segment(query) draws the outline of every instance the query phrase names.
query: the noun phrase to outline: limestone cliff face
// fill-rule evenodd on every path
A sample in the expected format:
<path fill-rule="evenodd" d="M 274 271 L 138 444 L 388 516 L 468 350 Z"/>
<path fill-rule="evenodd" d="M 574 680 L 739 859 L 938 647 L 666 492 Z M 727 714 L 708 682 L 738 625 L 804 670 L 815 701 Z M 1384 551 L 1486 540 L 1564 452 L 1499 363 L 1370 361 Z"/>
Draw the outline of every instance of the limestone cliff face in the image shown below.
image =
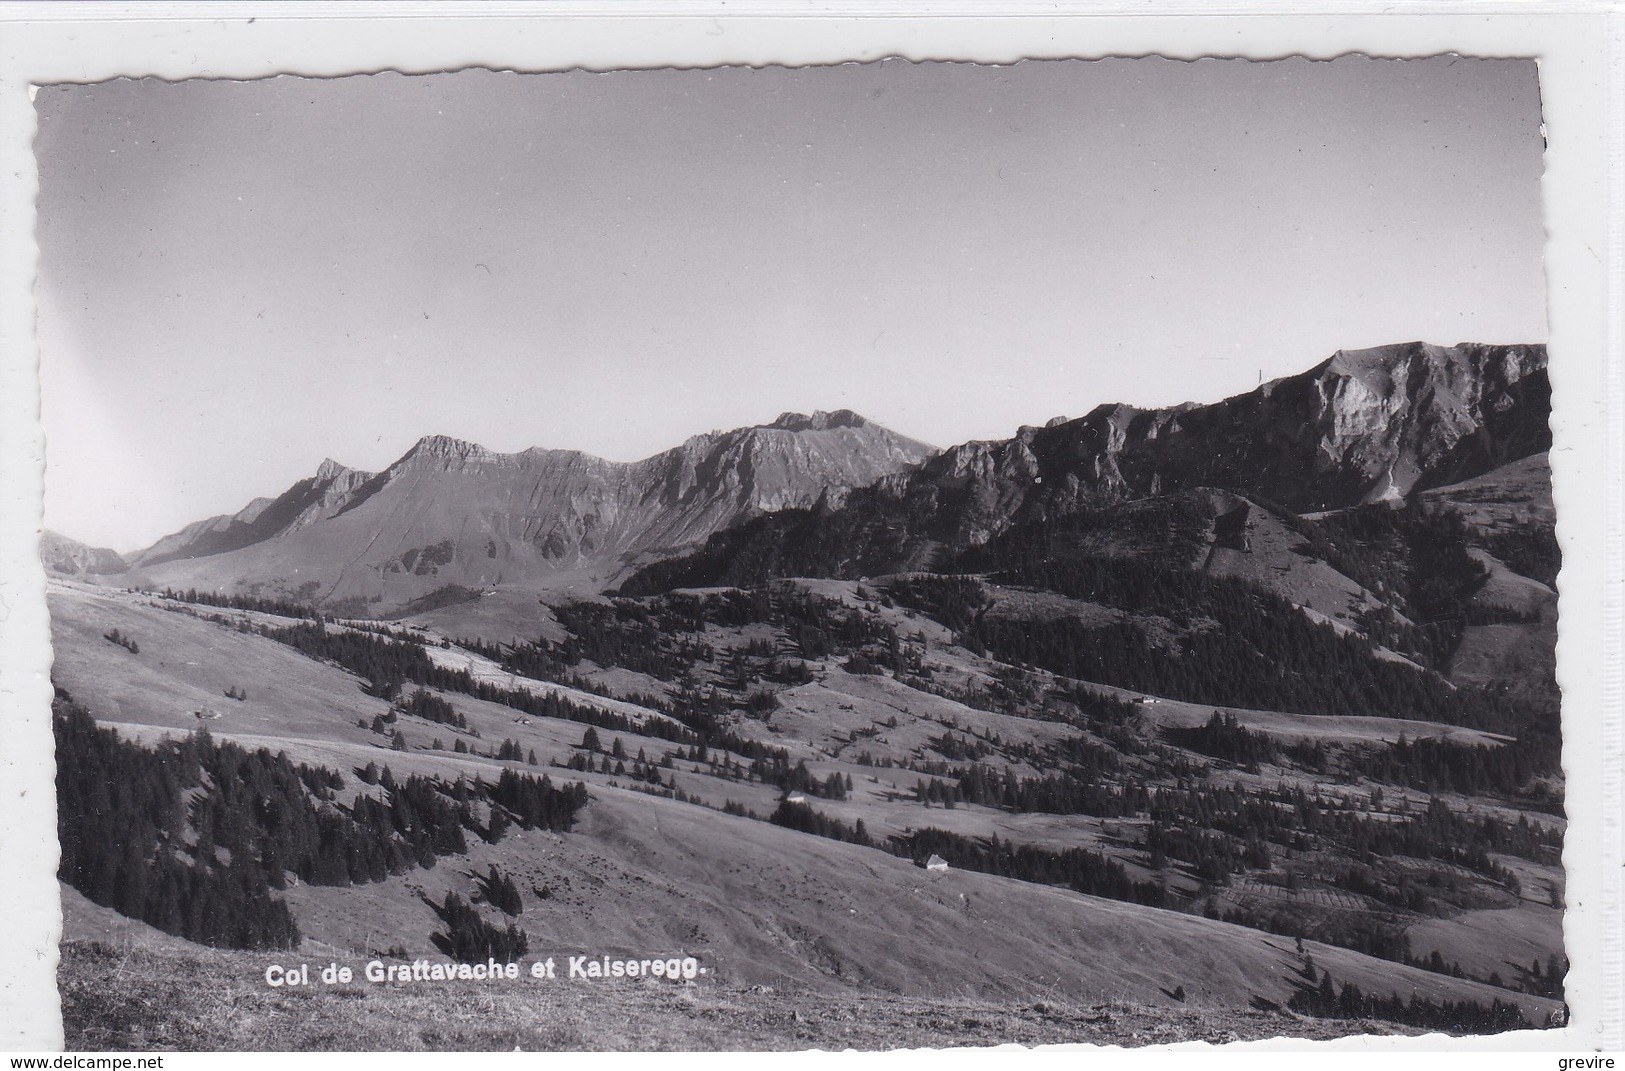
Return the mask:
<path fill-rule="evenodd" d="M 946 450 L 890 489 L 892 494 L 907 501 L 910 515 L 936 517 L 938 522 L 925 534 L 936 541 L 954 545 L 979 544 L 999 532 L 1020 508 L 1039 478 L 1039 461 L 1030 446 L 1032 430 L 1027 429 L 1011 440 L 972 442 Z"/>
<path fill-rule="evenodd" d="M 634 562 L 692 544 L 723 528 L 766 510 L 840 504 L 850 490 L 918 463 L 934 451 L 847 412 L 784 415 L 770 424 L 697 436 L 668 451 L 632 464 L 612 462 L 576 451 L 533 449 L 509 455 L 445 436 L 427 436 L 381 473 L 360 472 L 329 461 L 274 500 L 258 500 L 237 514 L 202 521 L 160 541 L 136 558 L 133 564 L 150 583 L 239 590 L 255 586 L 331 602 L 357 598 L 389 609 L 447 585 L 542 584 L 553 574 L 584 571 L 604 582 Z"/>
<path fill-rule="evenodd" d="M 1464 468 L 1492 467 L 1550 446 L 1543 415 L 1526 421 L 1508 417 L 1532 387 L 1547 398 L 1544 347 L 1438 347 L 1417 345 L 1337 354 L 1317 379 L 1323 452 L 1334 466 L 1363 474 L 1369 481 L 1364 500 L 1402 497 L 1415 490 L 1453 481 Z"/>
<path fill-rule="evenodd" d="M 1044 477 L 1076 477 L 1081 493 L 1104 497 L 1140 497 L 1195 486 L 1241 487 L 1304 512 L 1394 498 L 1477 474 L 1549 447 L 1549 393 L 1544 346 L 1442 346 L 1411 343 L 1359 351 L 1342 351 L 1305 373 L 1268 383 L 1251 392 L 1215 404 L 1146 411 L 1120 405 L 1104 406 L 1082 418 L 1035 431 L 1032 442 Z"/>
<path fill-rule="evenodd" d="M 1395 498 L 1464 479 L 1549 448 L 1549 394 L 1544 346 L 1434 345 L 1412 343 L 1358 351 L 1341 351 L 1312 369 L 1217 403 L 1147 410 L 1121 404 L 1103 405 L 1082 418 L 1021 430 L 1013 440 L 950 449 L 912 478 L 948 484 L 965 475 L 985 484 L 968 501 L 998 506 L 978 517 L 965 533 L 974 544 L 1019 514 L 1063 510 L 1072 505 L 1148 497 L 1196 487 L 1231 487 L 1307 512 Z M 986 462 L 958 461 L 960 472 L 944 472 L 944 464 L 968 449 Z"/>

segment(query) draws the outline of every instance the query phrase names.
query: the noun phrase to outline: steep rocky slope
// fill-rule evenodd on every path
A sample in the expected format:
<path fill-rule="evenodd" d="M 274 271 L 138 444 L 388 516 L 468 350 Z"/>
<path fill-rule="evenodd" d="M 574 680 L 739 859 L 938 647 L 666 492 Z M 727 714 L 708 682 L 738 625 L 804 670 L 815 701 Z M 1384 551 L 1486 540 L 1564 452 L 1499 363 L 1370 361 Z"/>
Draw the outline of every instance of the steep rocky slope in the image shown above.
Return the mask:
<path fill-rule="evenodd" d="M 1073 477 L 1096 492 L 1136 497 L 1197 485 L 1244 487 L 1301 512 L 1404 497 L 1412 492 L 1466 478 L 1549 447 L 1549 395 L 1544 347 L 1465 344 L 1449 347 L 1412 343 L 1337 353 L 1313 369 L 1216 404 L 1147 411 L 1120 405 L 1102 406 L 1083 418 L 1036 431 L 1031 438 L 1040 478 Z"/>
<path fill-rule="evenodd" d="M 323 461 L 314 476 L 300 481 L 276 498 L 256 498 L 236 514 L 218 516 L 199 521 L 165 537 L 132 557 L 132 566 L 151 567 L 175 560 L 197 558 L 236 550 L 308 526 L 346 504 L 361 485 L 373 478 L 373 474 L 352 470 L 329 458 Z"/>

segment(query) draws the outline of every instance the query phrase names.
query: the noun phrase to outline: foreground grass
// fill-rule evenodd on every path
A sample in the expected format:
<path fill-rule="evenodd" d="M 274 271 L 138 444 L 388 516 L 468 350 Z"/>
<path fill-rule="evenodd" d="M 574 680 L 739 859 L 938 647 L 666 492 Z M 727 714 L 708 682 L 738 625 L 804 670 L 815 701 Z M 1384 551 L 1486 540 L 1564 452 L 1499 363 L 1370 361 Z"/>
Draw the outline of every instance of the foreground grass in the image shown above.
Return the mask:
<path fill-rule="evenodd" d="M 212 951 L 121 948 L 97 942 L 64 942 L 59 978 L 67 1046 L 71 1050 L 391 1051 L 396 1050 L 859 1050 L 1079 1043 L 1133 1046 L 1194 1041 L 1218 1043 L 1276 1037 L 1328 1038 L 1357 1033 L 1407 1033 L 1383 1024 L 1323 1021 L 1279 1013 L 1156 1008 L 1115 1002 L 1091 1005 L 906 997 L 883 994 L 838 995 L 626 980 L 611 982 L 389 987 L 364 984 L 275 990 L 263 983 L 264 955 Z"/>

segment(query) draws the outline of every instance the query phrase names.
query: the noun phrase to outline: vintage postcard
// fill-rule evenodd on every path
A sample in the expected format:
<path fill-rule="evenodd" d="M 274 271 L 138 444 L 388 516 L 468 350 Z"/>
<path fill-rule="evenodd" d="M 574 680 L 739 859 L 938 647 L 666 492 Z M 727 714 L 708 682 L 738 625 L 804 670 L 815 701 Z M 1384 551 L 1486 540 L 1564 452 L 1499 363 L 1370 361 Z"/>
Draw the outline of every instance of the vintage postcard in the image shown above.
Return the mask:
<path fill-rule="evenodd" d="M 72 1050 L 833 1050 L 1517 1034 L 1527 1048 L 1601 1022 L 1599 942 L 1576 942 L 1574 881 L 1593 891 L 1601 805 L 1596 725 L 1576 729 L 1592 607 L 1577 581 L 1602 575 L 1593 517 L 1602 467 L 1573 418 L 1601 388 L 1600 360 L 1552 307 L 1548 65 L 1539 54 L 1460 48 L 1304 54 L 861 55 L 812 61 L 503 62 L 252 72 L 126 68 L 34 85 L 34 321 L 44 453 L 40 565 L 51 656 L 29 739 L 53 752 L 61 1044 Z"/>

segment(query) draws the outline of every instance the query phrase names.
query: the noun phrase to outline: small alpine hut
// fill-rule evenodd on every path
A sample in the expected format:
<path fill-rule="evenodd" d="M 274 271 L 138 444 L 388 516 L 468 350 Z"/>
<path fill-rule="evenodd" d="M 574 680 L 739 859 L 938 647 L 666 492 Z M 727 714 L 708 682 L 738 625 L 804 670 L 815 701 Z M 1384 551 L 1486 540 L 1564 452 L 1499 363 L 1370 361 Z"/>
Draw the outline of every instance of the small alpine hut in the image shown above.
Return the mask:
<path fill-rule="evenodd" d="M 950 868 L 948 862 L 938 854 L 933 854 L 924 862 L 924 868 L 930 871 L 946 871 Z"/>

